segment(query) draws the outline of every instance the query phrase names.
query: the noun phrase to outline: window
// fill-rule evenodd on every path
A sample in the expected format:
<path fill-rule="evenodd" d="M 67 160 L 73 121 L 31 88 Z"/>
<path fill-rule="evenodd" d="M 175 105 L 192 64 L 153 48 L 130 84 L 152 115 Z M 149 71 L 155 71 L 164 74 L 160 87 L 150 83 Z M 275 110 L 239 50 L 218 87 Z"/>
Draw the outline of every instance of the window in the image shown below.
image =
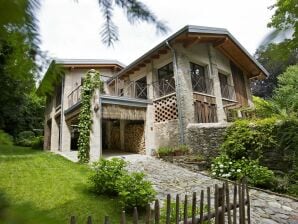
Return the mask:
<path fill-rule="evenodd" d="M 209 89 L 207 87 L 206 76 L 205 72 L 205 68 L 202 66 L 194 63 L 190 63 L 191 73 L 191 78 L 193 91 L 201 92 L 206 93 L 207 93 Z"/>
<path fill-rule="evenodd" d="M 158 69 L 158 87 L 157 85 L 159 96 L 162 96 L 175 92 L 175 84 L 173 67 L 173 63 L 170 63 Z"/>
<path fill-rule="evenodd" d="M 219 73 L 219 79 L 220 83 L 221 91 L 222 98 L 232 99 L 232 89 L 230 85 L 228 83 L 228 76 L 223 74 Z"/>
<path fill-rule="evenodd" d="M 144 77 L 140 79 L 135 82 L 135 86 L 136 96 L 135 96 L 136 98 L 147 99 L 147 82 L 146 77 Z"/>

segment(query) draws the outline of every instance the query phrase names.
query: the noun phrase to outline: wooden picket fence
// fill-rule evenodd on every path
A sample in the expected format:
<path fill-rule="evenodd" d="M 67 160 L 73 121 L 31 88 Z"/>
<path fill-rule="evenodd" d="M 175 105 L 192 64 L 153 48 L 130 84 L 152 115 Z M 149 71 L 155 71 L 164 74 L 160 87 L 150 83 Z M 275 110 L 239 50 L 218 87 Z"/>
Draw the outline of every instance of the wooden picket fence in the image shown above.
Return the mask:
<path fill-rule="evenodd" d="M 224 183 L 220 186 L 216 184 L 214 190 L 214 196 L 212 200 L 210 186 L 207 189 L 206 195 L 204 190 L 201 190 L 199 204 L 198 201 L 196 192 L 193 192 L 192 197 L 185 195 L 183 200 L 181 200 L 180 196 L 176 195 L 175 199 L 174 218 L 171 206 L 172 202 L 170 193 L 167 197 L 165 205 L 165 217 L 161 218 L 160 200 L 156 200 L 154 204 L 154 209 L 148 204 L 146 208 L 145 220 L 140 221 L 137 208 L 134 208 L 132 220 L 132 224 L 139 224 L 143 223 L 148 224 L 169 224 L 173 223 L 178 224 L 207 224 L 211 223 L 220 224 L 247 224 L 251 224 L 250 213 L 250 203 L 248 187 L 245 180 L 240 183 L 234 183 L 231 190 L 227 182 Z M 129 223 L 126 218 L 126 213 L 123 211 L 120 218 L 120 224 L 125 224 Z M 108 216 L 106 216 L 102 223 L 107 224 L 112 224 Z M 70 224 L 77 224 L 76 219 L 73 215 L 70 220 Z M 87 224 L 94 224 L 90 215 L 87 219 Z M 190 207 L 188 207 L 190 198 L 192 202 Z M 190 217 L 189 210 L 191 207 L 191 215 Z M 197 207 L 198 203 L 200 207 Z"/>

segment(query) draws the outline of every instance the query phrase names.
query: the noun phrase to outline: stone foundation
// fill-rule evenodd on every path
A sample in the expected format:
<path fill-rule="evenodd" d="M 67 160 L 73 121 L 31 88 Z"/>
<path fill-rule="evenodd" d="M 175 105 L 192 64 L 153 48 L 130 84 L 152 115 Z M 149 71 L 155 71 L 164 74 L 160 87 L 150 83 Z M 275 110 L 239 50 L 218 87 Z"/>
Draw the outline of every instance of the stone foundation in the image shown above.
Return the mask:
<path fill-rule="evenodd" d="M 157 151 L 158 149 L 158 148 L 167 146 L 172 147 L 177 146 L 179 143 L 179 133 L 178 120 L 171 120 L 173 121 L 168 121 L 156 123 L 154 123 L 155 139 L 155 145 Z"/>

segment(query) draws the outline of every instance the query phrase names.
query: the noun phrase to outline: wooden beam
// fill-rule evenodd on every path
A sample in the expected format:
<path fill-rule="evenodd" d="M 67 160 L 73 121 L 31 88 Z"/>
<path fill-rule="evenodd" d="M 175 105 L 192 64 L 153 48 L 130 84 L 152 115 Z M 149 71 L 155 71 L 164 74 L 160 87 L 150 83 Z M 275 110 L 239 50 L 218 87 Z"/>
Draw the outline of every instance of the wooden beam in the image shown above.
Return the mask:
<path fill-rule="evenodd" d="M 201 40 L 201 37 L 198 36 L 198 37 L 189 38 L 191 39 L 189 40 L 185 43 L 183 45 L 184 48 L 187 48 L 197 43 Z"/>
<path fill-rule="evenodd" d="M 141 68 L 146 66 L 146 64 L 145 63 L 144 63 L 137 64 L 139 65 L 137 66 Z"/>
<path fill-rule="evenodd" d="M 145 61 L 144 59 L 144 63 L 146 63 L 146 64 L 151 62 L 151 60 L 150 59 L 146 59 Z"/>
<path fill-rule="evenodd" d="M 216 42 L 213 44 L 214 48 L 220 47 L 221 46 L 228 42 L 228 38 L 226 36 L 225 38 L 221 40 Z"/>
<path fill-rule="evenodd" d="M 222 47 L 218 47 L 219 50 L 226 56 L 235 64 L 243 71 L 244 71 L 250 74 L 250 72 L 240 64 L 239 64 L 238 60 L 237 60 L 227 51 L 223 48 Z"/>
<path fill-rule="evenodd" d="M 156 55 L 152 55 L 151 58 L 154 59 L 158 59 L 160 57 L 159 54 L 154 54 Z"/>
<path fill-rule="evenodd" d="M 140 67 L 134 67 L 136 68 L 132 69 L 133 72 L 141 70 L 140 69 Z"/>
<path fill-rule="evenodd" d="M 169 51 L 166 49 L 161 49 L 163 50 L 159 50 L 158 53 L 159 54 L 165 54 Z"/>
<path fill-rule="evenodd" d="M 200 36 L 198 37 L 215 38 L 225 38 L 226 36 L 227 35 L 219 34 L 204 34 L 202 33 L 198 34 L 194 34 L 190 33 L 189 35 L 188 33 L 188 37 L 196 37 Z"/>

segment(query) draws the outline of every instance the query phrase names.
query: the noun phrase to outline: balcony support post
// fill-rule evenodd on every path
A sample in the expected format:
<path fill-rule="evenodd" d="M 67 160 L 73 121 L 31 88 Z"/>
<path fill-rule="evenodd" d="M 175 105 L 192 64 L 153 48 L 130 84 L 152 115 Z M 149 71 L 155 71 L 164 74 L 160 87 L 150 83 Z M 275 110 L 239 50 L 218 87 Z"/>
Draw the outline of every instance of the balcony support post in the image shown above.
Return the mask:
<path fill-rule="evenodd" d="M 227 118 L 225 113 L 223 105 L 222 98 L 220 83 L 218 72 L 218 69 L 216 61 L 216 53 L 214 48 L 211 43 L 208 46 L 208 51 L 209 59 L 211 70 L 211 76 L 213 81 L 214 93 L 216 101 L 217 111 L 217 119 L 219 123 L 223 123 L 227 122 Z"/>

